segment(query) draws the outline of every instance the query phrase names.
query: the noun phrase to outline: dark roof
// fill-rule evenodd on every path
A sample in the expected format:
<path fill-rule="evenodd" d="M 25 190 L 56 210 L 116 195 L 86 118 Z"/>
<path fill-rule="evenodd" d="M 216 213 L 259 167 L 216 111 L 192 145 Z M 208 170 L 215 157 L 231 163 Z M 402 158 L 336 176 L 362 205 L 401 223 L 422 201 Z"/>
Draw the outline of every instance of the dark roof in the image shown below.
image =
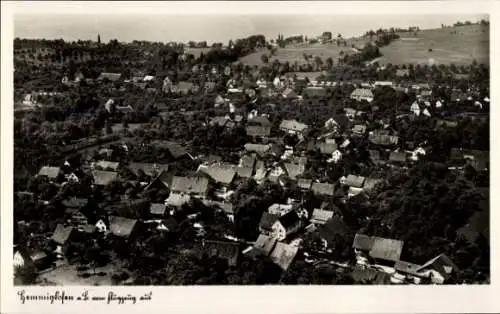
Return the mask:
<path fill-rule="evenodd" d="M 171 189 L 172 191 L 181 192 L 188 194 L 194 193 L 199 194 L 203 194 L 207 192 L 208 186 L 208 179 L 203 177 L 184 177 L 174 176 L 172 180 Z"/>
<path fill-rule="evenodd" d="M 395 270 L 399 272 L 416 276 L 420 275 L 419 274 L 417 270 L 421 267 L 421 265 L 415 264 L 409 262 L 401 261 L 396 261 L 394 268 Z"/>
<path fill-rule="evenodd" d="M 203 202 L 205 205 L 206 206 L 219 208 L 227 214 L 234 214 L 234 208 L 233 204 L 227 202 L 223 202 L 208 200 L 203 201 Z"/>
<path fill-rule="evenodd" d="M 117 179 L 117 172 L 106 171 L 94 170 L 93 172 L 94 184 L 97 185 L 101 185 L 103 186 L 108 185 L 113 181 Z"/>
<path fill-rule="evenodd" d="M 333 196 L 334 194 L 334 186 L 333 184 L 323 183 L 313 182 L 311 188 L 311 189 L 315 194 L 322 195 Z"/>
<path fill-rule="evenodd" d="M 259 225 L 260 228 L 264 230 L 271 230 L 272 227 L 275 222 L 280 218 L 278 215 L 274 215 L 267 212 L 263 212 Z"/>
<path fill-rule="evenodd" d="M 128 167 L 128 168 L 134 175 L 139 176 L 141 171 L 142 172 L 148 176 L 153 177 L 163 172 L 164 171 L 168 171 L 169 167 L 167 164 L 145 163 L 131 163 Z"/>
<path fill-rule="evenodd" d="M 126 217 L 114 216 L 109 216 L 109 231 L 114 235 L 120 237 L 129 237 L 134 229 L 137 223 L 137 220 L 125 218 Z"/>
<path fill-rule="evenodd" d="M 237 260 L 240 252 L 240 244 L 236 242 L 223 241 L 205 240 L 203 244 L 205 252 L 211 257 L 215 257 L 227 260 L 229 266 L 234 266 L 237 264 Z"/>
<path fill-rule="evenodd" d="M 54 242 L 60 245 L 64 245 L 69 240 L 71 235 L 73 231 L 73 227 L 65 227 L 61 224 L 58 224 L 51 238 Z"/>
<path fill-rule="evenodd" d="M 256 137 L 254 136 L 266 137 L 270 135 L 271 129 L 269 126 L 261 126 L 253 125 L 249 125 L 247 126 L 246 127 L 246 132 L 248 136 L 249 136 Z"/>
<path fill-rule="evenodd" d="M 431 268 L 436 270 L 442 274 L 444 275 L 448 275 L 449 274 L 453 271 L 458 271 L 458 268 L 451 260 L 447 255 L 443 253 L 430 260 L 426 263 L 418 268 L 416 271 L 423 271 L 423 270 Z"/>
<path fill-rule="evenodd" d="M 162 203 L 152 203 L 150 206 L 150 213 L 156 215 L 164 215 L 166 211 L 166 205 Z"/>
<path fill-rule="evenodd" d="M 286 229 L 287 229 L 295 224 L 301 220 L 295 210 L 293 210 L 289 212 L 280 217 L 279 220 L 282 226 Z"/>
<path fill-rule="evenodd" d="M 274 248 L 277 242 L 278 241 L 274 238 L 266 235 L 260 234 L 256 241 L 255 242 L 253 247 L 257 254 L 268 256 Z"/>
<path fill-rule="evenodd" d="M 369 152 L 371 160 L 375 162 L 380 160 L 380 151 L 376 150 L 369 150 Z"/>
<path fill-rule="evenodd" d="M 334 217 L 328 220 L 327 221 L 318 231 L 319 231 L 319 235 L 324 239 L 330 244 L 333 240 L 336 235 L 344 235 L 350 232 L 349 228 L 342 219 L 338 216 L 334 216 Z"/>

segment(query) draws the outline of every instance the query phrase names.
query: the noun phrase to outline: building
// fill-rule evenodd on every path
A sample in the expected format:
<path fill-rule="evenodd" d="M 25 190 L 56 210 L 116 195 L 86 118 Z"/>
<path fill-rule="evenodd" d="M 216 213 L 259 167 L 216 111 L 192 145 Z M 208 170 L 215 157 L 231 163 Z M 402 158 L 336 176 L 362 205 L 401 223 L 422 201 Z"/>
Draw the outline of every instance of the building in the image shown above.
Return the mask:
<path fill-rule="evenodd" d="M 311 189 L 313 192 L 315 194 L 319 196 L 330 196 L 330 197 L 334 195 L 334 185 L 332 184 L 325 183 L 313 182 L 311 188 Z"/>
<path fill-rule="evenodd" d="M 122 75 L 120 73 L 116 73 L 102 72 L 97 79 L 99 81 L 105 81 L 116 82 L 120 80 Z"/>
<path fill-rule="evenodd" d="M 46 177 L 50 180 L 55 180 L 59 178 L 62 174 L 62 170 L 59 167 L 45 166 L 41 168 L 38 174 L 38 176 Z"/>
<path fill-rule="evenodd" d="M 364 184 L 365 180 L 365 177 L 353 175 L 352 176 L 351 174 L 346 177 L 341 178 L 340 180 L 341 184 L 348 185 L 346 186 L 357 188 L 362 188 Z"/>
<path fill-rule="evenodd" d="M 117 179 L 118 175 L 118 173 L 116 172 L 108 171 L 94 170 L 92 174 L 93 174 L 94 184 L 96 186 L 106 186 Z"/>
<path fill-rule="evenodd" d="M 296 255 L 298 251 L 298 247 L 280 242 L 277 242 L 275 247 L 270 256 L 271 260 L 277 265 L 284 271 L 286 271 L 294 260 Z"/>
<path fill-rule="evenodd" d="M 317 225 L 324 225 L 329 219 L 333 218 L 333 216 L 334 212 L 332 211 L 315 208 L 317 209 L 314 209 L 310 222 Z"/>
<path fill-rule="evenodd" d="M 202 243 L 203 247 L 203 251 L 211 258 L 217 258 L 222 259 L 227 261 L 228 266 L 232 267 L 237 265 L 240 252 L 240 245 L 238 242 L 220 241 L 208 240 L 204 240 Z"/>
<path fill-rule="evenodd" d="M 75 230 L 73 227 L 69 226 L 63 226 L 62 224 L 58 224 L 51 238 L 51 240 L 56 246 L 56 252 L 61 255 L 65 255 L 67 252 L 72 240 L 74 239 L 75 234 Z"/>
<path fill-rule="evenodd" d="M 117 170 L 119 166 L 119 162 L 114 162 L 101 160 L 97 162 L 94 164 L 95 168 L 99 170 L 112 171 L 117 171 Z"/>
<path fill-rule="evenodd" d="M 209 185 L 209 180 L 204 177 L 186 177 L 174 176 L 172 180 L 171 186 L 170 191 L 171 189 L 171 194 L 186 195 L 193 197 L 203 199 L 207 197 Z"/>
<path fill-rule="evenodd" d="M 255 138 L 262 138 L 269 137 L 269 136 L 271 132 L 271 127 L 269 126 L 248 125 L 247 125 L 246 127 L 246 131 L 247 135 L 252 137 Z"/>
<path fill-rule="evenodd" d="M 113 235 L 120 238 L 126 239 L 130 239 L 134 234 L 137 229 L 138 220 L 133 219 L 129 219 L 124 217 L 116 216 L 109 216 L 109 232 Z"/>
<path fill-rule="evenodd" d="M 159 217 L 164 217 L 166 213 L 166 205 L 162 203 L 152 203 L 150 206 L 150 213 L 152 216 Z"/>
<path fill-rule="evenodd" d="M 277 204 L 277 203 L 272 205 L 268 208 L 268 212 L 273 215 L 282 216 L 293 210 L 293 205 L 289 204 Z"/>
<path fill-rule="evenodd" d="M 305 124 L 301 123 L 294 119 L 292 120 L 283 120 L 280 125 L 280 130 L 291 134 L 295 134 L 299 135 L 299 134 L 303 135 L 307 132 L 308 128 L 309 127 Z"/>
<path fill-rule="evenodd" d="M 245 150 L 248 152 L 254 152 L 260 155 L 264 155 L 269 152 L 272 146 L 269 144 L 260 144 L 248 143 L 244 145 Z"/>
<path fill-rule="evenodd" d="M 400 260 L 401 255 L 404 242 L 399 240 L 389 239 L 379 237 L 369 236 L 362 234 L 356 234 L 353 242 L 353 246 L 355 253 L 359 256 L 363 256 L 371 258 L 374 262 L 387 265 L 394 266 L 395 262 Z"/>
<path fill-rule="evenodd" d="M 253 252 L 254 256 L 269 256 L 275 247 L 277 242 L 279 242 L 274 238 L 267 235 L 261 234 L 260 234 L 253 246 Z"/>
<path fill-rule="evenodd" d="M 136 178 L 140 178 L 144 176 L 151 177 L 149 178 L 154 178 L 161 174 L 162 172 L 167 171 L 168 171 L 169 167 L 167 164 L 145 163 L 130 163 L 127 168 Z"/>
<path fill-rule="evenodd" d="M 357 88 L 351 93 L 350 98 L 357 101 L 363 101 L 372 102 L 374 98 L 374 96 L 371 90 L 363 88 Z"/>
<path fill-rule="evenodd" d="M 210 166 L 200 165 L 197 171 L 204 174 L 215 183 L 223 186 L 228 187 L 232 184 L 234 180 L 236 175 L 236 171 L 234 170 L 232 166 L 219 164 L 208 165 Z"/>

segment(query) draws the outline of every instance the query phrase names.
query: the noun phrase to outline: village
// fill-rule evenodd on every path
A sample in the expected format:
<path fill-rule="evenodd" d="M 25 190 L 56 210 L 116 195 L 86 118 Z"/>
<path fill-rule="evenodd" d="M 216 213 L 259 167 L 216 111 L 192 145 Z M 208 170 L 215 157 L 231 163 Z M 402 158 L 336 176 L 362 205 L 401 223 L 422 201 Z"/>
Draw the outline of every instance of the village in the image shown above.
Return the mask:
<path fill-rule="evenodd" d="M 63 86 L 60 92 L 43 90 L 23 94 L 15 114 L 21 128 L 29 128 L 29 118 L 62 95 L 80 92 L 85 88 L 103 92 L 95 106 L 95 113 L 106 117 L 103 125 L 75 141 L 47 137 L 44 150 L 48 157 L 33 174 L 26 171 L 26 184 L 16 185 L 14 200 L 15 213 L 14 264 L 18 269 L 18 284 L 94 284 L 98 285 L 149 284 L 266 284 L 289 283 L 385 284 L 441 284 L 466 282 L 481 272 L 463 268 L 473 261 L 450 253 L 473 254 L 463 248 L 490 238 L 484 224 L 489 209 L 484 210 L 472 195 L 457 218 L 442 225 L 431 223 L 442 217 L 435 208 L 404 218 L 412 224 L 427 215 L 431 226 L 445 233 L 434 238 L 427 227 L 416 228 L 410 237 L 405 235 L 406 225 L 395 213 L 394 204 L 413 210 L 420 205 L 397 200 L 399 188 L 409 191 L 432 191 L 427 182 L 441 182 L 448 187 L 435 193 L 466 193 L 473 182 L 478 190 L 487 191 L 489 163 L 488 137 L 472 142 L 489 125 L 489 85 L 472 77 L 484 69 L 475 64 L 450 74 L 439 83 L 431 76 L 448 70 L 444 67 L 424 67 L 427 72 L 416 78 L 416 68 L 362 64 L 359 76 L 340 80 L 334 71 L 293 71 L 277 63 L 278 73 L 262 73 L 233 64 L 193 65 L 183 81 L 180 74 L 102 72 L 92 79 L 79 71 L 64 75 L 57 84 Z M 163 100 L 145 108 L 134 105 L 142 99 L 152 99 L 162 93 Z M 438 237 L 461 240 L 457 246 L 436 243 Z M 419 174 L 436 172 L 419 183 Z M 307 272 L 325 279 L 305 279 Z M 427 251 L 417 239 L 429 240 Z M 129 90 L 133 90 L 135 100 L 127 102 Z"/>

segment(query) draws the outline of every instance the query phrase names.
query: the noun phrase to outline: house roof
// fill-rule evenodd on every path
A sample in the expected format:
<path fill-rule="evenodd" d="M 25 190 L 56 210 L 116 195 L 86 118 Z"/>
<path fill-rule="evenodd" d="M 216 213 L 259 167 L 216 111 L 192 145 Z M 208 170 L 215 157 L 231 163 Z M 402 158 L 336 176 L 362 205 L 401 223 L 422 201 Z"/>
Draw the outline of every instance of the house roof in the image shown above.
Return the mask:
<path fill-rule="evenodd" d="M 334 194 L 334 186 L 333 184 L 323 183 L 313 182 L 311 188 L 311 189 L 315 194 L 322 195 L 333 196 Z"/>
<path fill-rule="evenodd" d="M 108 185 L 113 181 L 117 179 L 117 172 L 94 170 L 93 172 L 94 184 L 96 185 L 100 185 L 104 186 Z"/>
<path fill-rule="evenodd" d="M 408 69 L 397 69 L 396 72 L 396 76 L 400 77 L 409 76 L 409 72 L 410 73 Z"/>
<path fill-rule="evenodd" d="M 283 227 L 286 229 L 287 229 L 296 224 L 300 219 L 296 211 L 294 210 L 293 210 L 283 215 L 278 219 Z"/>
<path fill-rule="evenodd" d="M 356 234 L 354 238 L 353 244 L 353 248 L 360 250 L 367 251 L 371 250 L 373 243 L 374 242 L 372 237 L 362 234 Z"/>
<path fill-rule="evenodd" d="M 287 270 L 293 261 L 298 251 L 298 247 L 286 244 L 281 242 L 277 242 L 275 248 L 272 252 L 270 257 L 273 262 L 279 266 L 284 270 Z"/>
<path fill-rule="evenodd" d="M 373 94 L 371 90 L 362 88 L 357 88 L 351 93 L 351 97 L 356 97 L 369 98 L 373 98 Z"/>
<path fill-rule="evenodd" d="M 393 145 L 397 145 L 399 141 L 399 137 L 397 136 L 392 136 L 385 134 L 369 134 L 369 140 L 372 144 L 379 145 L 388 146 Z"/>
<path fill-rule="evenodd" d="M 322 97 L 326 96 L 326 89 L 322 87 L 307 87 L 302 91 L 310 97 Z"/>
<path fill-rule="evenodd" d="M 240 244 L 236 242 L 223 241 L 205 240 L 203 244 L 204 250 L 210 257 L 215 257 L 227 260 L 229 266 L 235 266 L 240 252 Z"/>
<path fill-rule="evenodd" d="M 240 161 L 239 166 L 241 167 L 245 167 L 253 169 L 255 167 L 256 159 L 256 155 L 254 154 L 246 154 L 240 158 Z"/>
<path fill-rule="evenodd" d="M 292 120 L 283 120 L 280 125 L 280 129 L 292 130 L 294 131 L 301 132 L 308 128 L 308 127 L 306 124 L 298 122 L 298 121 L 294 119 Z"/>
<path fill-rule="evenodd" d="M 73 227 L 65 227 L 61 224 L 58 224 L 51 238 L 51 240 L 60 245 L 65 245 L 68 240 L 69 240 L 71 235 L 73 231 Z"/>
<path fill-rule="evenodd" d="M 269 126 L 247 125 L 249 126 L 246 126 L 246 132 L 248 136 L 249 136 L 256 137 L 254 136 L 266 137 L 270 135 L 271 129 Z"/>
<path fill-rule="evenodd" d="M 225 126 L 227 122 L 231 120 L 231 119 L 225 116 L 215 116 L 217 117 L 213 117 L 210 121 L 209 124 L 213 126 L 216 125 L 221 126 Z"/>
<path fill-rule="evenodd" d="M 215 165 L 205 166 L 201 165 L 198 170 L 199 171 L 209 176 L 213 180 L 217 183 L 228 184 L 232 183 L 236 175 L 236 171 L 230 166 L 214 164 Z"/>
<path fill-rule="evenodd" d="M 312 223 L 316 223 L 323 224 L 333 217 L 333 211 L 331 211 L 315 208 L 317 209 L 314 209 L 312 214 L 311 221 Z"/>
<path fill-rule="evenodd" d="M 389 239 L 377 237 L 373 237 L 373 242 L 372 247 L 369 254 L 372 258 L 381 259 L 391 261 L 398 261 L 401 255 L 404 242 L 399 240 Z"/>
<path fill-rule="evenodd" d="M 114 235 L 120 237 L 129 237 L 131 234 L 137 223 L 137 220 L 125 218 L 126 217 L 114 216 L 109 216 L 109 231 Z"/>
<path fill-rule="evenodd" d="M 349 174 L 345 179 L 345 184 L 351 187 L 362 188 L 365 181 L 365 177 L 353 175 Z"/>
<path fill-rule="evenodd" d="M 298 180 L 297 184 L 299 188 L 305 189 L 309 190 L 310 189 L 312 184 L 312 180 L 310 179 L 304 179 L 302 178 Z"/>
<path fill-rule="evenodd" d="M 152 141 L 151 145 L 156 147 L 168 150 L 172 157 L 177 158 L 181 157 L 187 154 L 187 152 L 185 148 L 180 144 L 175 142 L 160 140 L 156 141 Z"/>
<path fill-rule="evenodd" d="M 266 126 L 270 127 L 272 125 L 268 118 L 265 116 L 255 116 L 248 120 L 248 124 L 254 124 L 262 126 Z"/>
<path fill-rule="evenodd" d="M 234 168 L 234 169 L 239 177 L 246 178 L 251 178 L 253 173 L 253 167 L 238 167 L 240 166 Z"/>
<path fill-rule="evenodd" d="M 401 261 L 396 261 L 394 268 L 395 270 L 399 272 L 408 274 L 412 275 L 416 275 L 418 276 L 419 274 L 417 270 L 421 267 L 421 265 L 415 264 L 409 262 Z"/>
<path fill-rule="evenodd" d="M 399 162 L 406 162 L 406 153 L 404 152 L 398 152 L 394 151 L 390 153 L 389 159 L 390 161 Z"/>
<path fill-rule="evenodd" d="M 445 275 L 449 274 L 453 271 L 458 271 L 458 268 L 451 260 L 446 254 L 442 253 L 427 262 L 423 265 L 418 268 L 417 271 L 419 272 L 425 270 L 429 268 L 432 268 L 438 271 L 442 274 L 446 274 Z"/>
<path fill-rule="evenodd" d="M 203 194 L 207 192 L 208 188 L 208 184 L 209 182 L 207 178 L 201 177 L 186 177 L 174 176 L 172 180 L 171 189 L 172 191 L 181 192 L 188 194 L 194 193 L 197 194 Z"/>
<path fill-rule="evenodd" d="M 166 211 L 166 205 L 163 203 L 152 203 L 150 206 L 150 213 L 156 215 L 164 215 Z"/>
<path fill-rule="evenodd" d="M 131 163 L 128 167 L 128 168 L 134 175 L 139 176 L 141 171 L 142 172 L 146 175 L 152 177 L 161 173 L 164 171 L 168 171 L 169 167 L 167 164 L 145 163 Z"/>
<path fill-rule="evenodd" d="M 383 181 L 382 179 L 370 178 L 366 178 L 364 183 L 363 186 L 363 190 L 365 191 L 369 191 L 373 189 L 377 184 L 382 182 Z"/>
<path fill-rule="evenodd" d="M 290 211 L 293 209 L 293 205 L 288 204 L 284 204 L 274 203 L 276 204 L 272 204 L 268 209 L 268 212 L 271 213 L 277 213 L 277 212 L 281 213 L 285 213 Z"/>
<path fill-rule="evenodd" d="M 41 168 L 38 174 L 40 176 L 45 176 L 49 178 L 53 179 L 57 178 L 60 173 L 61 173 L 61 169 L 58 167 L 45 166 Z"/>
<path fill-rule="evenodd" d="M 247 151 L 260 153 L 264 153 L 268 152 L 271 148 L 271 145 L 267 144 L 266 145 L 262 144 L 246 143 L 244 146 Z"/>
<path fill-rule="evenodd" d="M 264 230 L 271 230 L 275 222 L 280 218 L 279 215 L 274 215 L 267 212 L 263 212 L 259 225 L 260 228 Z"/>
<path fill-rule="evenodd" d="M 292 179 L 296 179 L 296 177 L 303 174 L 305 170 L 305 166 L 300 164 L 290 163 L 285 163 L 284 165 L 289 177 Z"/>
<path fill-rule="evenodd" d="M 116 171 L 119 165 L 119 162 L 115 162 L 100 160 L 101 161 L 96 162 L 95 166 L 99 167 L 104 170 L 110 168 L 108 169 L 113 169 L 111 170 Z"/>
<path fill-rule="evenodd" d="M 337 144 L 333 143 L 329 143 L 323 142 L 318 145 L 321 153 L 330 155 L 337 150 Z"/>
<path fill-rule="evenodd" d="M 260 234 L 253 246 L 254 250 L 258 252 L 258 253 L 262 255 L 269 256 L 269 255 L 274 248 L 277 242 L 278 241 L 274 238 L 263 234 Z"/>
<path fill-rule="evenodd" d="M 185 204 L 189 202 L 191 198 L 190 197 L 188 194 L 182 194 L 184 195 L 174 193 L 170 193 L 169 197 L 165 200 L 166 204 L 170 206 L 176 207 L 180 207 Z"/>
<path fill-rule="evenodd" d="M 98 80 L 102 80 L 107 79 L 111 81 L 117 81 L 121 78 L 121 74 L 119 73 L 102 72 L 97 79 Z"/>
<path fill-rule="evenodd" d="M 371 268 L 361 268 L 358 266 L 353 268 L 351 275 L 352 279 L 357 283 L 372 284 L 390 284 L 390 275 L 384 272 Z"/>

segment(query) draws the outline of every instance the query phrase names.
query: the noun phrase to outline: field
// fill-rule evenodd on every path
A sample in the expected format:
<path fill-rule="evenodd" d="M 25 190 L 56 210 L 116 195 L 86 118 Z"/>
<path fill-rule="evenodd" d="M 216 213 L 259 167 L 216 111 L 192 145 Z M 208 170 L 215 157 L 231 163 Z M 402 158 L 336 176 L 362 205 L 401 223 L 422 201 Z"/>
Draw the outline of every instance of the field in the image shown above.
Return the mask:
<path fill-rule="evenodd" d="M 112 285 L 111 276 L 116 270 L 114 265 L 110 264 L 103 267 L 95 267 L 96 274 L 86 278 L 81 277 L 77 276 L 78 272 L 75 265 L 67 265 L 61 266 L 47 272 L 41 274 L 40 277 L 41 281 L 49 285 L 93 285 L 97 286 L 108 285 Z M 100 272 L 104 272 L 106 274 L 102 276 L 96 275 Z M 87 272 L 93 273 L 93 270 L 88 270 Z"/>
<path fill-rule="evenodd" d="M 380 49 L 383 56 L 377 60 L 381 64 L 406 64 L 410 63 L 427 64 L 449 64 L 464 65 L 469 64 L 475 59 L 480 63 L 489 64 L 489 26 L 470 25 L 443 29 L 420 30 L 416 37 L 408 33 L 400 34 L 401 38 Z M 282 62 L 298 63 L 302 64 L 306 63 L 303 54 L 319 56 L 324 60 L 330 56 L 336 62 L 340 56 L 341 52 L 350 54 L 354 52 L 350 48 L 352 44 L 360 48 L 370 40 L 367 38 L 347 39 L 347 47 L 334 45 L 320 45 L 296 47 L 278 48 L 276 55 L 268 59 L 270 63 L 276 59 Z M 239 59 L 242 63 L 250 65 L 262 65 L 261 55 L 265 53 L 269 57 L 269 52 L 266 48 Z"/>

